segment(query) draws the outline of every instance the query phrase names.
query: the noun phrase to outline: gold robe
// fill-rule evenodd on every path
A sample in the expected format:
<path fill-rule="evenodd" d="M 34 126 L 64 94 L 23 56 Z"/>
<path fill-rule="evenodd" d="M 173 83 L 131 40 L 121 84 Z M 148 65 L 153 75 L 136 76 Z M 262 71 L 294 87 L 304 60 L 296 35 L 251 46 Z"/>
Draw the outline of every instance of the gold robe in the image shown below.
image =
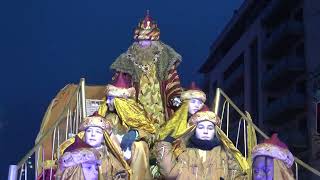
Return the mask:
<path fill-rule="evenodd" d="M 160 41 L 153 41 L 151 46 L 146 48 L 141 48 L 138 42 L 133 43 L 126 52 L 122 53 L 112 64 L 110 68 L 118 72 L 126 73 L 130 78 L 132 83 L 136 89 L 137 100 L 143 105 L 148 115 L 156 122 L 156 126 L 158 127 L 162 126 L 171 115 L 173 110 L 169 103 L 172 98 L 180 95 L 181 92 L 180 79 L 176 70 L 182 59 L 180 55 L 167 45 Z M 117 78 L 117 72 L 114 77 Z"/>
<path fill-rule="evenodd" d="M 237 179 L 246 179 L 246 178 L 238 164 L 231 154 L 222 147 L 224 146 L 218 146 L 209 151 L 203 151 L 199 149 L 193 148 L 186 148 L 181 154 L 176 157 L 173 152 L 172 146 L 170 143 L 162 141 L 156 145 L 158 155 L 157 160 L 160 167 L 161 174 L 168 178 L 186 180 L 197 180 L 195 179 L 204 180 L 219 180 L 222 178 L 230 180 Z"/>

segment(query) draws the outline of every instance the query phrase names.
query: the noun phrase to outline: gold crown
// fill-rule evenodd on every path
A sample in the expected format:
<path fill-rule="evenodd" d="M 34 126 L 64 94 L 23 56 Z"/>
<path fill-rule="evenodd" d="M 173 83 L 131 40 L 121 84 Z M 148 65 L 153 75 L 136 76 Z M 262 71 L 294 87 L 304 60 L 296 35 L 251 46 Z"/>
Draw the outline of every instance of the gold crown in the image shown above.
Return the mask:
<path fill-rule="evenodd" d="M 183 91 L 181 94 L 181 98 L 183 101 L 193 99 L 199 99 L 203 102 L 207 101 L 206 100 L 206 95 L 203 91 L 199 90 L 185 90 L 187 91 Z"/>
<path fill-rule="evenodd" d="M 100 128 L 109 132 L 111 130 L 111 126 L 110 122 L 109 122 L 104 118 L 101 116 L 92 116 L 88 117 L 85 117 L 79 128 L 80 131 L 83 131 L 89 127 L 93 127 L 92 126 L 96 127 L 100 127 Z"/>
<path fill-rule="evenodd" d="M 198 123 L 202 121 L 210 121 L 214 123 L 215 125 L 220 126 L 221 122 L 220 118 L 213 112 L 211 111 L 200 111 L 191 116 L 190 120 L 189 118 L 189 123 L 192 125 L 196 125 Z"/>
<path fill-rule="evenodd" d="M 149 14 L 149 11 L 147 11 L 147 14 L 143 20 L 139 22 L 138 27 L 135 29 L 134 34 L 134 39 L 137 40 L 150 40 L 154 41 L 159 40 L 160 34 L 160 29 L 158 28 L 156 23 L 154 22 Z"/>
<path fill-rule="evenodd" d="M 252 151 L 252 157 L 253 159 L 258 156 L 269 156 L 282 161 L 286 166 L 288 168 L 289 168 L 293 165 L 294 159 L 293 155 L 292 154 L 289 150 L 272 144 L 266 143 L 262 143 L 255 146 Z"/>

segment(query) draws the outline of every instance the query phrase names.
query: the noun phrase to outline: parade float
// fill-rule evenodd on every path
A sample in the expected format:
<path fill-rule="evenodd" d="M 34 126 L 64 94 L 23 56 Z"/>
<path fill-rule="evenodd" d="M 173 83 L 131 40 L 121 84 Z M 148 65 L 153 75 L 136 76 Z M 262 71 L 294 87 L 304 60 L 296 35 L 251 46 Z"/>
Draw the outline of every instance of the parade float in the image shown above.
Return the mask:
<path fill-rule="evenodd" d="M 258 166 L 259 158 L 273 157 L 272 161 L 277 162 L 277 170 L 281 166 L 282 170 L 273 175 L 279 179 L 285 174 L 286 179 L 293 179 L 298 177 L 298 168 L 302 166 L 320 177 L 319 172 L 292 155 L 285 146 L 275 137 L 257 146 L 257 136 L 262 139 L 270 138 L 254 124 L 249 113 L 244 110 L 238 108 L 222 89 L 218 88 L 213 102 L 206 102 L 206 94 L 193 83 L 189 88 L 181 88 L 177 67 L 183 62 L 181 55 L 168 45 L 160 41 L 160 30 L 148 12 L 134 31 L 133 44 L 113 62 L 110 67 L 114 74 L 108 85 L 91 85 L 81 78 L 79 84 L 68 84 L 60 91 L 50 103 L 44 116 L 33 148 L 15 165 L 10 166 L 8 179 L 89 179 L 154 179 L 158 179 L 171 177 L 179 179 L 191 178 L 208 179 L 251 179 L 261 173 L 254 166 Z M 208 140 L 196 139 L 197 134 L 203 126 L 214 132 L 216 144 L 211 143 L 212 137 Z M 193 157 L 192 153 L 198 154 L 203 161 L 199 163 L 197 156 Z M 213 171 L 204 171 L 208 167 L 214 166 Z M 100 140 L 95 140 L 94 133 L 99 134 Z M 213 155 L 218 150 L 221 156 Z M 191 139 L 193 146 L 187 143 Z M 174 160 L 168 164 L 167 159 Z M 200 167 L 205 163 L 207 167 Z M 93 171 L 86 171 L 92 167 Z M 211 156 L 206 152 L 214 153 Z M 204 105 L 209 103 L 212 107 Z M 216 160 L 208 160 L 208 157 Z"/>

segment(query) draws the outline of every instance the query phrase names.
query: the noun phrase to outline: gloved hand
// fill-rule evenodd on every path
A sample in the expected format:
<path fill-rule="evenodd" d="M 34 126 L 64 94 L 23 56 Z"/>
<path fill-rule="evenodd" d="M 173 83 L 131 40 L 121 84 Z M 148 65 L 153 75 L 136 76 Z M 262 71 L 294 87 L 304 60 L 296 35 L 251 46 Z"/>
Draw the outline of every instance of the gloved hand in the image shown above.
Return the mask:
<path fill-rule="evenodd" d="M 130 130 L 129 132 L 124 135 L 120 144 L 120 146 L 122 150 L 122 151 L 126 151 L 129 147 L 130 152 L 131 151 L 131 147 L 134 141 L 136 140 L 138 133 L 136 130 Z"/>

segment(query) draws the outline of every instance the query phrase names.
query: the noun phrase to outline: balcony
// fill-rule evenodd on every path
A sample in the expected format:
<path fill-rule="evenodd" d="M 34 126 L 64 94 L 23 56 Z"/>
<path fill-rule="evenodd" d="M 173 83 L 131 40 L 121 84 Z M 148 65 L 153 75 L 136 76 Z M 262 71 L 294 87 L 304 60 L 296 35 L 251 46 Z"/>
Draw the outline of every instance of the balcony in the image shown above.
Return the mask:
<path fill-rule="evenodd" d="M 305 97 L 303 94 L 294 92 L 286 96 L 280 98 L 269 104 L 269 105 L 266 110 L 265 115 L 265 120 L 269 122 L 277 124 L 281 124 L 285 122 L 287 123 L 289 120 L 293 119 L 299 114 L 303 113 L 305 105 Z"/>
<path fill-rule="evenodd" d="M 229 96 L 232 96 L 237 95 L 241 92 L 243 91 L 244 81 L 244 64 L 241 64 L 225 81 L 223 85 L 223 88 Z"/>
<path fill-rule="evenodd" d="M 293 43 L 294 44 L 303 34 L 303 25 L 302 23 L 297 21 L 290 20 L 280 25 L 272 32 L 270 36 L 264 43 L 263 50 L 263 54 L 268 57 L 275 58 L 287 53 L 287 52 Z"/>
<path fill-rule="evenodd" d="M 295 56 L 290 56 L 281 60 L 281 61 L 274 65 L 274 66 L 271 70 L 267 72 L 263 78 L 263 87 L 269 90 L 274 90 L 284 88 L 289 84 L 293 82 L 298 75 L 304 72 L 305 68 L 305 63 L 303 59 Z"/>

